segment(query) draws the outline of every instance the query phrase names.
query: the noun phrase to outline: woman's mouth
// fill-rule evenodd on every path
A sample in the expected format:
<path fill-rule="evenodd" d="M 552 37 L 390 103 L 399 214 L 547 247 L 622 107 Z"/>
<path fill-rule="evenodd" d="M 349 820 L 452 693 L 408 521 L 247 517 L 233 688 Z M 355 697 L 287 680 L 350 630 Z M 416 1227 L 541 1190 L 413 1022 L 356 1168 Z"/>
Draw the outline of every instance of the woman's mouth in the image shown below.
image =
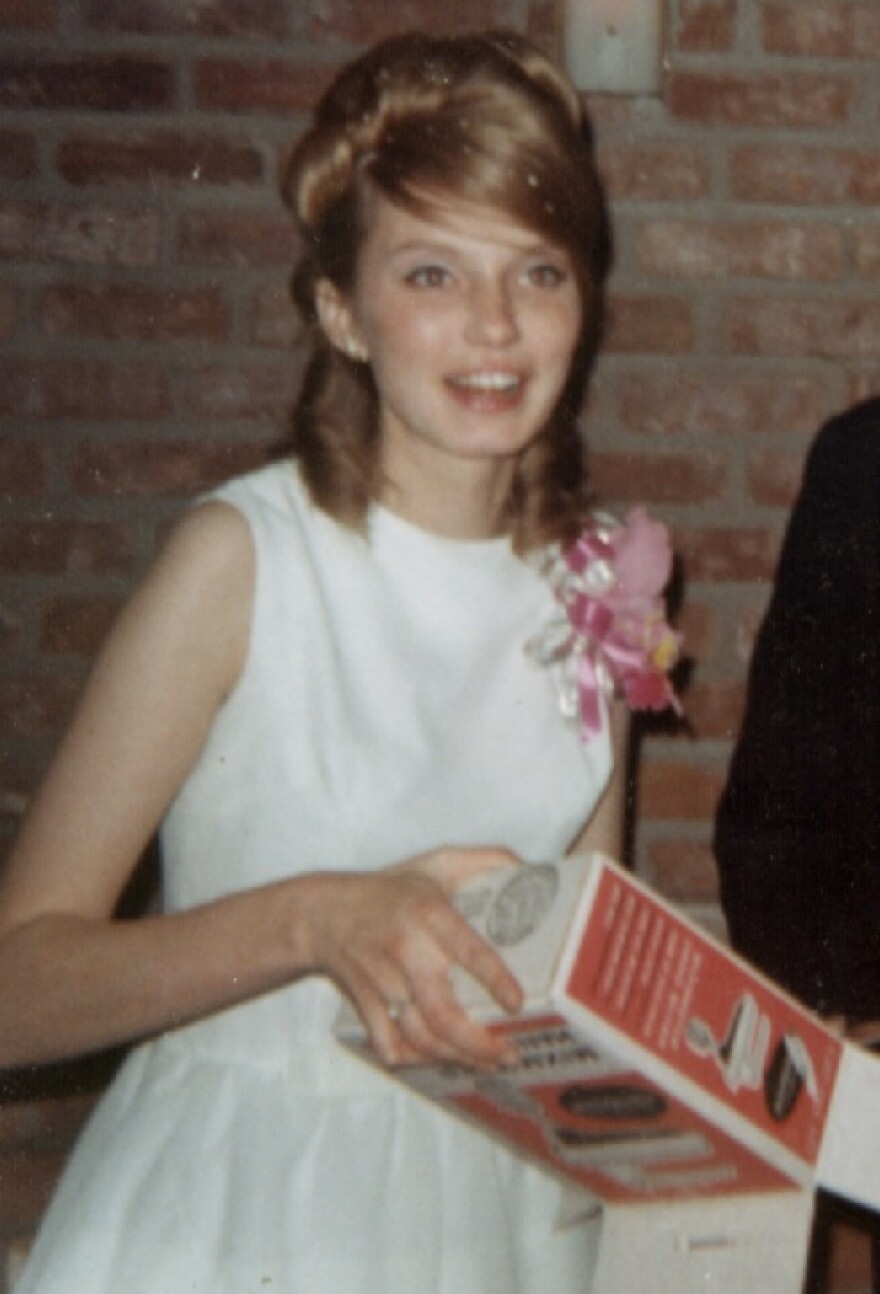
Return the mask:
<path fill-rule="evenodd" d="M 446 379 L 446 385 L 458 402 L 474 410 L 485 412 L 497 412 L 508 411 L 519 403 L 522 398 L 526 383 L 522 374 L 503 370 L 483 370 L 476 372 L 457 375 Z"/>

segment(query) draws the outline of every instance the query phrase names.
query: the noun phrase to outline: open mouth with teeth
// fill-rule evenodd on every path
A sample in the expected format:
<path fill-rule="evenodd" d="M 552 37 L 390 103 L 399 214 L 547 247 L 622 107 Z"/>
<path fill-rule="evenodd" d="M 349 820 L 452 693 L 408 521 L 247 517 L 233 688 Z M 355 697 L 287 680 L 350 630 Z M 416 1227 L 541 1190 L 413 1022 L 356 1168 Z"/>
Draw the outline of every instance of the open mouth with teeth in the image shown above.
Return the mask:
<path fill-rule="evenodd" d="M 510 408 L 519 401 L 525 388 L 525 381 L 522 375 L 513 372 L 491 371 L 452 376 L 446 380 L 446 384 L 456 398 L 470 407 L 493 411 Z"/>

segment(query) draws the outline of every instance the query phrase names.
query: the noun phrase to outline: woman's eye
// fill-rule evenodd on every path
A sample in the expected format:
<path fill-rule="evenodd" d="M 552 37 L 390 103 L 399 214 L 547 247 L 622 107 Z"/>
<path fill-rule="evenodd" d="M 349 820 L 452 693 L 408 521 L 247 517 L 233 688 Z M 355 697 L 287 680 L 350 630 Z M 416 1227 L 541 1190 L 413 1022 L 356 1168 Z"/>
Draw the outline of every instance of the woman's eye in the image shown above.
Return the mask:
<path fill-rule="evenodd" d="M 451 279 L 451 274 L 445 267 L 438 265 L 425 265 L 413 269 L 405 276 L 405 280 L 409 285 L 419 288 L 439 288 L 448 284 Z"/>
<path fill-rule="evenodd" d="M 556 288 L 568 280 L 568 273 L 564 268 L 551 262 L 552 263 L 540 263 L 530 266 L 526 272 L 527 281 L 538 288 Z"/>

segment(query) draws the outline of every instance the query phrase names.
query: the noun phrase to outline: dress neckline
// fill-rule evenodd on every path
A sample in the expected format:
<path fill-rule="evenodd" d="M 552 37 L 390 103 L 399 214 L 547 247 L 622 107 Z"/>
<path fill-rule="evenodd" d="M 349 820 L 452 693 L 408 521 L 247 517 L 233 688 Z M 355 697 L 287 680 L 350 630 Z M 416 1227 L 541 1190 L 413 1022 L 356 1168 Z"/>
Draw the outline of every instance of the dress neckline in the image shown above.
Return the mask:
<path fill-rule="evenodd" d="M 483 558 L 490 560 L 496 555 L 509 555 L 512 551 L 511 536 L 507 534 L 484 539 L 460 539 L 430 530 L 408 519 L 381 503 L 372 503 L 369 509 L 367 519 L 368 533 L 372 539 L 381 541 L 386 538 L 417 545 L 426 550 L 430 549 L 439 554 L 446 554 L 451 558 L 458 556 L 478 559 Z"/>

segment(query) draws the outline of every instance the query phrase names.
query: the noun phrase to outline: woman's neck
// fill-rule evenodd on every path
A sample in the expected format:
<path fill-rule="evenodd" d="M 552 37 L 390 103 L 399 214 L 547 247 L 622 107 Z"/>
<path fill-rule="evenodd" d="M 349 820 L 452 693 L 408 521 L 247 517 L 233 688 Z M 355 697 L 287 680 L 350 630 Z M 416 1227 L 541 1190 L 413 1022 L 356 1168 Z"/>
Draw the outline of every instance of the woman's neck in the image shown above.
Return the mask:
<path fill-rule="evenodd" d="M 504 520 L 516 465 L 516 458 L 465 458 L 433 454 L 427 455 L 395 453 L 385 456 L 381 464 L 382 480 L 379 502 L 391 511 L 421 528 L 452 539 L 478 541 L 498 537 L 506 529 Z"/>

